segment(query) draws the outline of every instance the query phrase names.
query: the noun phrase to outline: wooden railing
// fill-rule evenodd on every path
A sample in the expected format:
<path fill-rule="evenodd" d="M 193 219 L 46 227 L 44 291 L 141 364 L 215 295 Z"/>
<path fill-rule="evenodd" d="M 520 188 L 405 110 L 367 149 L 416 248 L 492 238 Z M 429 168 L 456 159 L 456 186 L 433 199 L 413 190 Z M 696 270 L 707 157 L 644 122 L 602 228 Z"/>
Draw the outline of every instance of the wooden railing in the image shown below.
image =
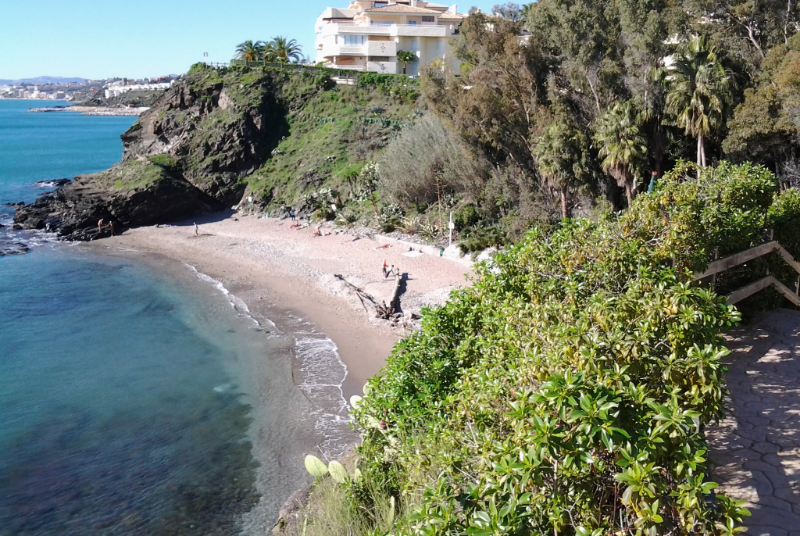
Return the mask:
<path fill-rule="evenodd" d="M 715 276 L 730 269 L 760 257 L 776 252 L 800 275 L 800 265 L 787 250 L 776 241 L 773 240 L 741 252 L 711 262 L 706 271 L 695 275 L 695 281 Z M 734 304 L 770 286 L 774 288 L 795 305 L 800 307 L 800 276 L 796 282 L 794 292 L 768 272 L 764 277 L 730 293 L 726 296 L 729 303 Z"/>

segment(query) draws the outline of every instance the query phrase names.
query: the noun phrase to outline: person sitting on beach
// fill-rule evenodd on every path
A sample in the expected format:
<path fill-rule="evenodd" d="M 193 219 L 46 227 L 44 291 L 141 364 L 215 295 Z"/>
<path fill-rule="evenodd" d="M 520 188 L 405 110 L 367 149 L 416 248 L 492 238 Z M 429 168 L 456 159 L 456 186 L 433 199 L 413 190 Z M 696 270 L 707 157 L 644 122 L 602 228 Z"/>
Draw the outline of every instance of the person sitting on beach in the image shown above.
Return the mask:
<path fill-rule="evenodd" d="M 288 228 L 296 230 L 300 228 L 301 226 L 301 224 L 300 223 L 296 223 L 292 225 Z"/>
<path fill-rule="evenodd" d="M 318 237 L 323 236 L 323 235 L 320 229 L 318 227 L 315 232 L 313 234 L 314 237 Z"/>

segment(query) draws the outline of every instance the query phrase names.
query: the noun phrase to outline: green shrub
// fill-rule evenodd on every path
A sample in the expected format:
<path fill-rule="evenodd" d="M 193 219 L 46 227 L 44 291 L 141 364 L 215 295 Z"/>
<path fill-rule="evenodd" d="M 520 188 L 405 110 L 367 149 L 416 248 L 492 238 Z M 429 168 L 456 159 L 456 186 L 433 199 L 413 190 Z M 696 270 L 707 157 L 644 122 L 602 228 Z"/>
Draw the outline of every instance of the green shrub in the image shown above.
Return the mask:
<path fill-rule="evenodd" d="M 204 72 L 211 69 L 213 67 L 209 67 L 206 63 L 202 62 L 198 62 L 192 65 L 191 64 L 188 74 L 194 74 Z"/>
<path fill-rule="evenodd" d="M 455 229 L 459 231 L 477 224 L 480 220 L 480 215 L 475 206 L 471 203 L 463 206 L 454 214 L 453 220 L 455 225 Z"/>
<path fill-rule="evenodd" d="M 768 227 L 774 231 L 774 239 L 780 242 L 796 259 L 800 258 L 800 227 L 797 223 L 800 219 L 800 190 L 794 189 L 789 189 L 776 196 L 769 211 L 768 218 Z"/>
<path fill-rule="evenodd" d="M 533 229 L 519 244 L 477 268 L 473 287 L 457 291 L 443 308 L 424 310 L 421 329 L 397 344 L 382 374 L 369 381 L 369 393 L 354 412 L 363 436 L 359 464 L 367 484 L 399 498 L 404 508 L 391 534 L 515 534 L 604 535 L 731 534 L 747 511 L 726 496 L 707 500 L 716 485 L 709 481 L 703 427 L 723 414 L 724 379 L 721 359 L 727 352 L 718 335 L 739 320 L 739 313 L 715 292 L 692 283 L 695 271 L 704 270 L 714 250 L 726 253 L 756 243 L 769 222 L 787 234 L 800 210 L 800 195 L 785 192 L 774 201 L 774 177 L 761 168 L 723 164 L 694 181 L 681 181 L 680 170 L 661 183 L 655 193 L 639 197 L 625 216 L 572 221 L 551 232 Z"/>
<path fill-rule="evenodd" d="M 468 227 L 461 232 L 460 240 L 458 246 L 462 254 L 479 252 L 491 247 L 500 247 L 506 243 L 506 234 L 500 226 L 495 225 L 487 227 L 483 226 Z"/>
<path fill-rule="evenodd" d="M 764 230 L 767 225 L 767 212 L 779 187 L 775 176 L 763 167 L 750 164 L 736 165 L 722 161 L 717 168 L 705 168 L 699 178 L 694 178 L 694 165 L 681 162 L 658 183 L 654 193 L 641 198 L 623 218 L 623 227 L 638 237 L 648 240 L 658 260 L 673 260 L 677 267 L 700 271 L 714 258 L 715 252 L 720 257 L 741 251 L 762 242 Z"/>
<path fill-rule="evenodd" d="M 171 156 L 167 154 L 159 154 L 148 157 L 148 160 L 152 163 L 163 167 L 168 170 L 174 170 L 178 168 L 178 163 L 176 159 Z"/>
<path fill-rule="evenodd" d="M 412 79 L 404 75 L 382 74 L 371 72 L 360 72 L 358 76 L 358 87 L 364 89 L 375 89 L 385 94 L 394 96 L 402 101 L 416 101 L 420 94 L 420 84 L 419 79 Z"/>

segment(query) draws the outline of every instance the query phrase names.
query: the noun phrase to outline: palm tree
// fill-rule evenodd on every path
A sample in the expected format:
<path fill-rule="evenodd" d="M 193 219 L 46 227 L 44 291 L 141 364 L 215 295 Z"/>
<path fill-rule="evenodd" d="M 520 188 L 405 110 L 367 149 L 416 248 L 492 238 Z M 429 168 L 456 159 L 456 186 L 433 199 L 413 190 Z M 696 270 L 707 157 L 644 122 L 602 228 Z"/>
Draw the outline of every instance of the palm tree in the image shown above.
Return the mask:
<path fill-rule="evenodd" d="M 551 187 L 559 191 L 561 199 L 562 219 L 568 219 L 568 203 L 569 189 L 577 185 L 583 175 L 583 149 L 585 145 L 580 138 L 580 134 L 562 121 L 556 121 L 547 128 L 542 136 L 538 138 L 534 147 L 534 152 L 538 169 L 544 180 Z"/>
<path fill-rule="evenodd" d="M 715 45 L 703 35 L 683 45 L 676 55 L 674 64 L 668 77 L 669 85 L 666 101 L 666 109 L 669 114 L 675 117 L 677 126 L 685 129 L 685 133 L 697 139 L 697 163 L 699 167 L 706 167 L 705 140 L 715 128 L 722 124 L 724 111 L 731 101 L 729 75 L 721 63 Z"/>
<path fill-rule="evenodd" d="M 403 65 L 403 74 L 406 74 L 406 70 L 407 64 L 412 62 L 416 60 L 417 56 L 413 52 L 401 50 L 397 52 L 397 58 Z"/>
<path fill-rule="evenodd" d="M 298 63 L 303 57 L 302 48 L 295 39 L 289 40 L 287 37 L 279 36 L 272 39 L 266 46 L 263 52 L 264 60 L 268 62 L 276 61 L 282 63 L 287 63 L 293 60 Z"/>
<path fill-rule="evenodd" d="M 259 61 L 263 53 L 265 46 L 264 41 L 254 41 L 248 40 L 236 46 L 236 51 L 235 58 L 246 61 Z"/>
<path fill-rule="evenodd" d="M 604 158 L 601 164 L 604 171 L 616 180 L 618 185 L 625 188 L 629 206 L 632 202 L 635 195 L 635 181 L 638 175 L 638 170 L 646 160 L 647 150 L 646 141 L 640 130 L 633 104 L 629 101 L 624 103 L 616 103 L 612 106 L 599 118 L 595 128 L 595 139 L 599 147 L 599 155 Z"/>

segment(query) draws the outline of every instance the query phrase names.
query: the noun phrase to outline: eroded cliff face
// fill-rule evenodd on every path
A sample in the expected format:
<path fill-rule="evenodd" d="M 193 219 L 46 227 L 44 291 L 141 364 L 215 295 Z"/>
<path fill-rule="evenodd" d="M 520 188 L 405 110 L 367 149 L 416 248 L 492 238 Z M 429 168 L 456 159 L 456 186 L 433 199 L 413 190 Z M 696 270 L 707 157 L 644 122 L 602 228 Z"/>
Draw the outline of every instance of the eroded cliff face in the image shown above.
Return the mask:
<path fill-rule="evenodd" d="M 222 72 L 211 69 L 188 74 L 164 94 L 122 137 L 124 149 L 122 162 L 102 173 L 80 176 L 52 194 L 17 209 L 14 223 L 23 228 L 49 229 L 68 239 L 87 240 L 106 233 L 97 229 L 98 219 L 113 222 L 118 229 L 166 222 L 228 207 L 239 202 L 245 188 L 243 179 L 264 163 L 287 130 L 284 105 L 280 101 L 280 88 L 270 73 L 251 71 Z"/>
<path fill-rule="evenodd" d="M 178 170 L 185 179 L 201 191 L 224 205 L 238 203 L 244 189 L 239 179 L 251 173 L 265 161 L 286 131 L 285 110 L 278 97 L 279 90 L 270 74 L 254 72 L 220 74 L 216 69 L 191 75 L 174 87 L 128 131 L 122 137 L 124 146 L 123 161 L 138 159 L 169 157 L 172 168 Z"/>

